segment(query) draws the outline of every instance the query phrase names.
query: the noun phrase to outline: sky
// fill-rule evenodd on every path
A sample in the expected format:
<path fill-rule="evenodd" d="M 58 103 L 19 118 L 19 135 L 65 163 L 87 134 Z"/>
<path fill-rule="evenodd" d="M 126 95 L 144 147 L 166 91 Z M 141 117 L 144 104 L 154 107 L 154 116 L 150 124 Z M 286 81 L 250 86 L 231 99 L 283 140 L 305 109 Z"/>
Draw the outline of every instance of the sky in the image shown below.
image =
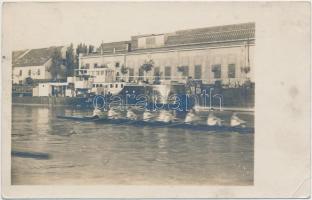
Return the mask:
<path fill-rule="evenodd" d="M 252 22 L 254 19 L 252 12 L 253 7 L 251 3 L 239 3 L 189 2 L 99 2 L 85 3 L 69 2 L 65 3 L 61 2 L 53 3 L 24 3 L 21 2 L 17 3 L 5 3 L 3 10 L 3 24 L 4 36 L 10 44 L 10 49 L 15 50 L 63 45 L 83 43 L 90 44 L 97 46 L 102 42 L 108 42 L 130 40 L 130 36 L 141 34 L 173 32 L 179 30 L 237 23 Z"/>

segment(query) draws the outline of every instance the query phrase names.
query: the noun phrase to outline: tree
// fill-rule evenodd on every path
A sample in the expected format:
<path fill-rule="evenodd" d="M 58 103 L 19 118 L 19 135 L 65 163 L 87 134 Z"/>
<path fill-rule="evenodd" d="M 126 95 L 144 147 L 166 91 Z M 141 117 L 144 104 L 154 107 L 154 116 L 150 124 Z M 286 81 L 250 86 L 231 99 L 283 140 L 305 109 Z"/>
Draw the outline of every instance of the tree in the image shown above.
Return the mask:
<path fill-rule="evenodd" d="M 161 77 L 163 74 L 163 72 L 160 72 L 158 70 L 155 74 L 155 83 L 158 84 L 160 83 Z"/>
<path fill-rule="evenodd" d="M 63 61 L 62 57 L 61 52 L 59 49 L 55 49 L 54 53 L 53 51 L 52 60 L 52 64 L 50 70 L 51 74 L 53 79 L 56 79 L 60 74 L 61 68 L 61 64 L 62 66 Z"/>
<path fill-rule="evenodd" d="M 73 44 L 71 44 L 67 49 L 66 54 L 66 58 L 65 62 L 66 70 L 65 75 L 68 76 L 74 76 L 74 71 L 77 67 L 76 57 L 75 59 Z"/>
<path fill-rule="evenodd" d="M 177 69 L 177 71 L 181 73 L 182 76 L 187 76 L 187 67 L 185 66 L 178 66 Z"/>
<path fill-rule="evenodd" d="M 88 53 L 93 53 L 94 51 L 94 46 L 93 45 L 89 45 L 88 49 Z"/>
<path fill-rule="evenodd" d="M 76 50 L 75 63 L 75 67 L 78 68 L 79 62 L 79 54 L 87 54 L 88 50 L 88 49 L 87 45 L 81 43 L 77 45 Z"/>
<path fill-rule="evenodd" d="M 123 64 L 121 67 L 121 73 L 124 75 L 128 73 L 128 68 L 126 68 Z"/>
<path fill-rule="evenodd" d="M 88 52 L 88 48 L 87 45 L 81 43 L 77 45 L 76 51 L 76 55 L 79 56 L 80 53 L 85 54 Z"/>
<path fill-rule="evenodd" d="M 117 69 L 120 65 L 120 63 L 119 62 L 115 62 L 115 66 Z"/>
<path fill-rule="evenodd" d="M 245 78 L 244 82 L 248 81 L 248 79 L 247 75 L 250 71 L 250 67 L 248 64 L 247 66 L 241 67 L 241 72 L 245 74 L 245 76 L 244 74 Z"/>
<path fill-rule="evenodd" d="M 178 66 L 177 69 L 178 72 L 183 73 L 185 70 L 184 66 Z"/>
<path fill-rule="evenodd" d="M 154 65 L 154 62 L 151 58 L 149 61 L 145 61 L 143 65 L 142 64 L 141 69 L 143 69 L 146 73 L 152 70 L 152 69 Z"/>
<path fill-rule="evenodd" d="M 154 66 L 154 62 L 151 58 L 150 60 L 144 62 L 144 63 L 141 67 L 141 68 L 145 73 L 146 74 L 150 71 L 151 71 Z"/>
<path fill-rule="evenodd" d="M 28 85 L 32 85 L 34 82 L 32 78 L 31 77 L 27 77 L 25 80 L 26 84 Z"/>
<path fill-rule="evenodd" d="M 250 67 L 248 66 L 244 66 L 246 67 L 241 67 L 241 72 L 243 72 L 247 75 L 250 71 Z"/>

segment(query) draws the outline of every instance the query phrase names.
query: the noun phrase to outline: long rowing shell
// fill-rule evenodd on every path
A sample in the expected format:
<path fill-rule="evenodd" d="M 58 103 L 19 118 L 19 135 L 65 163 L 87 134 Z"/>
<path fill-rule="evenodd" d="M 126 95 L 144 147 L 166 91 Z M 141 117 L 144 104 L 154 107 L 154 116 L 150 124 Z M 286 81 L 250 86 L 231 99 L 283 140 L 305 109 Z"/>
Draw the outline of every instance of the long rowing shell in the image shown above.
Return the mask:
<path fill-rule="evenodd" d="M 57 118 L 62 119 L 74 120 L 81 121 L 93 121 L 99 119 L 98 117 L 90 116 L 57 116 Z"/>
<path fill-rule="evenodd" d="M 147 126 L 150 127 L 162 127 L 175 128 L 188 129 L 202 131 L 208 131 L 229 132 L 250 133 L 254 133 L 254 128 L 252 127 L 242 127 L 236 126 L 238 127 L 222 126 L 210 126 L 203 124 L 192 124 L 180 122 L 172 122 L 150 121 L 135 120 L 125 119 L 112 119 L 104 118 L 102 119 L 97 117 L 87 116 L 57 116 L 57 118 L 64 119 L 82 121 L 90 121 L 98 123 L 112 124 L 117 125 L 129 125 L 143 127 Z"/>

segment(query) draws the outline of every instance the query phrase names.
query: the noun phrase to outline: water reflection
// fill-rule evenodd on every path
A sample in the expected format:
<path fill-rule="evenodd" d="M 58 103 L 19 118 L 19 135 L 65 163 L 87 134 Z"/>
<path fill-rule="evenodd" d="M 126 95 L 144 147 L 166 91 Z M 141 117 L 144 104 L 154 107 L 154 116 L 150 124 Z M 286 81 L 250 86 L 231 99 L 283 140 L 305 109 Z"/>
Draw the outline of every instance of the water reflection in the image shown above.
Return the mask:
<path fill-rule="evenodd" d="M 113 125 L 88 122 L 78 122 L 58 119 L 55 115 L 88 115 L 93 111 L 87 110 L 76 110 L 60 107 L 13 106 L 12 147 L 13 152 L 23 152 L 19 154 L 13 154 L 12 165 L 12 184 L 194 184 L 233 185 L 249 185 L 253 183 L 253 134 L 219 133 L 187 130 L 162 127 L 154 128 L 146 127 L 140 128 L 127 125 Z M 36 159 L 30 155 L 49 155 L 49 159 Z"/>
<path fill-rule="evenodd" d="M 37 123 L 32 123 L 33 126 L 38 126 L 34 129 L 41 130 L 37 133 L 40 134 L 47 134 L 48 130 L 50 129 L 49 125 L 50 125 L 49 121 L 50 117 L 48 116 L 49 114 L 49 108 L 45 108 L 45 107 L 41 109 L 37 109 L 37 112 L 33 112 L 32 118 L 34 122 L 35 120 L 36 122 Z"/>

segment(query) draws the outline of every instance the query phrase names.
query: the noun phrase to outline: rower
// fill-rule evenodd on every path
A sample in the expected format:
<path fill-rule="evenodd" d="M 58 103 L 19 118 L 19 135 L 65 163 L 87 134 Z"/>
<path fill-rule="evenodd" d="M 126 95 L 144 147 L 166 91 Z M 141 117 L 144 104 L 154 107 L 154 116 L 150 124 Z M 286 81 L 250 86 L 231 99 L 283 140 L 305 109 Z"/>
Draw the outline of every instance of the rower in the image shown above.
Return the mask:
<path fill-rule="evenodd" d="M 231 118 L 231 119 L 230 123 L 231 127 L 239 127 L 237 126 L 245 127 L 246 125 L 246 121 L 245 121 L 241 119 L 236 115 L 238 114 L 234 112 Z"/>
<path fill-rule="evenodd" d="M 93 111 L 93 115 L 91 116 L 94 118 L 107 118 L 107 114 L 106 110 L 102 111 L 100 108 L 96 107 L 95 108 Z"/>
<path fill-rule="evenodd" d="M 97 107 L 95 107 L 93 111 L 93 113 L 92 117 L 96 118 L 100 118 L 99 117 L 101 113 L 101 110 Z"/>
<path fill-rule="evenodd" d="M 133 120 L 137 120 L 137 116 L 130 107 L 127 111 L 127 115 L 126 115 L 128 119 Z"/>
<path fill-rule="evenodd" d="M 195 111 L 194 109 L 191 109 L 187 114 L 185 118 L 184 123 L 186 123 L 190 124 L 194 122 L 194 121 L 198 121 L 198 117 L 196 116 Z"/>
<path fill-rule="evenodd" d="M 210 126 L 221 126 L 221 122 L 222 120 L 214 115 L 213 111 L 212 109 L 209 113 L 207 121 L 207 125 Z"/>
<path fill-rule="evenodd" d="M 151 121 L 152 117 L 153 117 L 152 113 L 148 110 L 146 110 L 143 114 L 143 121 Z"/>
<path fill-rule="evenodd" d="M 165 110 L 161 110 L 158 118 L 158 121 L 164 122 L 168 123 L 173 121 L 174 117 L 170 112 Z"/>
<path fill-rule="evenodd" d="M 115 119 L 119 119 L 120 118 L 120 114 L 116 111 L 114 111 L 116 110 L 112 108 L 108 110 L 107 116 L 110 118 Z"/>

